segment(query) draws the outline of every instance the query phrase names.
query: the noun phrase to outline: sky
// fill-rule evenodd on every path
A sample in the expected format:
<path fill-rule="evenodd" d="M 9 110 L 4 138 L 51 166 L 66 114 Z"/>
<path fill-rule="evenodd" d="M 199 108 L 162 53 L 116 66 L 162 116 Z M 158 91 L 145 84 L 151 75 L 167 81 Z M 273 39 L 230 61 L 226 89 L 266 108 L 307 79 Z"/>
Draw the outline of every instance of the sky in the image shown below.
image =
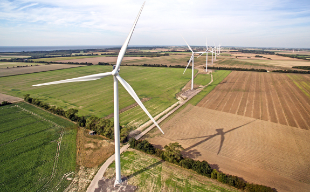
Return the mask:
<path fill-rule="evenodd" d="M 182 35 L 191 46 L 205 46 L 207 38 L 208 45 L 220 44 L 224 46 L 304 48 L 310 48 L 310 0 L 262 0 L 258 1 L 240 0 L 152 0 L 147 0 L 130 42 L 130 46 L 137 45 L 185 45 Z M 13 0 L 0 0 L 0 46 L 52 46 L 85 45 L 122 45 L 126 38 L 142 5 L 145 0 Z"/>

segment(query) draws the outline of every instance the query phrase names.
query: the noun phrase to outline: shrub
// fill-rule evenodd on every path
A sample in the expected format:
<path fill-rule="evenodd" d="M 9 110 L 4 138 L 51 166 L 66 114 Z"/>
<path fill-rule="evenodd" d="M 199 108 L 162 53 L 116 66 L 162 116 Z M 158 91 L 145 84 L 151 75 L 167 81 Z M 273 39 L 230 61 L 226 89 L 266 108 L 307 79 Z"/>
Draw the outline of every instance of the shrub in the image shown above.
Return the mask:
<path fill-rule="evenodd" d="M 0 103 L 0 106 L 3 106 L 11 104 L 10 102 L 6 101 L 2 101 L 2 103 Z"/>
<path fill-rule="evenodd" d="M 271 188 L 266 186 L 256 184 L 252 184 L 251 182 L 251 184 L 247 183 L 245 189 L 246 192 L 273 192 L 275 191 Z"/>
<path fill-rule="evenodd" d="M 192 169 L 195 162 L 193 159 L 185 158 L 181 160 L 179 164 L 181 165 L 179 166 L 181 166 L 188 169 Z"/>
<path fill-rule="evenodd" d="M 211 178 L 213 179 L 217 179 L 217 177 L 218 171 L 215 169 L 214 168 L 211 174 Z"/>

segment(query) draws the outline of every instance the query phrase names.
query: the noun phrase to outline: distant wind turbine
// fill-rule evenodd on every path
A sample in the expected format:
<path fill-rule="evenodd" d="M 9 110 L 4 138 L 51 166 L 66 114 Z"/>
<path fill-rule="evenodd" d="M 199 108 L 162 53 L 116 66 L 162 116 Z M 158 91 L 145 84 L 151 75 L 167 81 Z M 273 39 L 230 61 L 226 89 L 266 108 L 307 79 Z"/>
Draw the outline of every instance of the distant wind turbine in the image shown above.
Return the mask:
<path fill-rule="evenodd" d="M 122 85 L 144 111 L 162 133 L 165 134 L 147 110 L 133 89 L 125 80 L 120 77 L 119 72 L 120 66 L 130 40 L 138 20 L 144 6 L 145 2 L 144 2 L 136 19 L 132 28 L 119 53 L 117 60 L 116 65 L 111 72 L 102 73 L 91 75 L 75 78 L 57 81 L 46 83 L 34 85 L 32 86 L 39 86 L 56 84 L 85 81 L 97 80 L 107 76 L 113 76 L 114 83 L 114 125 L 115 147 L 115 162 L 116 178 L 114 186 L 118 184 L 122 183 L 121 176 L 120 153 L 120 139 L 119 116 L 119 107 L 118 84 L 118 80 Z"/>
<path fill-rule="evenodd" d="M 191 90 L 193 90 L 194 80 L 194 54 L 197 53 L 202 53 L 202 54 L 206 52 L 194 52 L 184 38 L 182 37 L 190 50 L 191 50 L 192 54 L 187 66 L 186 67 L 183 73 L 184 74 L 190 63 L 192 60 L 192 79 L 191 86 Z"/>
<path fill-rule="evenodd" d="M 208 49 L 207 40 L 206 38 L 206 51 L 200 54 L 197 58 L 198 58 L 205 53 L 206 53 L 206 72 L 207 72 L 208 58 L 208 52 L 212 52 Z M 213 64 L 213 59 L 212 62 Z"/>

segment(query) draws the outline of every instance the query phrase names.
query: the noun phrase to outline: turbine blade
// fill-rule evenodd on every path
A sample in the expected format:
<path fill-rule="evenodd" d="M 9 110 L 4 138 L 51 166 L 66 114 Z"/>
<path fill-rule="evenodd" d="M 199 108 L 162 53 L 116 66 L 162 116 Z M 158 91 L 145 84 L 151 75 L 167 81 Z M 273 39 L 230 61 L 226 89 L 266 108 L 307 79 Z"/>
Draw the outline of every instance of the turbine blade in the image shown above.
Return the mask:
<path fill-rule="evenodd" d="M 64 80 L 56 81 L 45 83 L 33 85 L 31 86 L 38 86 L 49 85 L 56 84 L 67 83 L 74 82 L 87 81 L 96 80 L 102 78 L 106 76 L 112 75 L 112 72 L 105 72 L 107 73 L 102 73 L 91 75 L 85 76 L 69 79 Z"/>
<path fill-rule="evenodd" d="M 187 45 L 189 49 L 193 52 L 193 51 L 189 45 L 186 41 L 182 35 L 182 37 L 183 39 Z"/>
<path fill-rule="evenodd" d="M 120 51 L 117 59 L 116 66 L 114 70 L 118 71 L 119 67 L 120 67 L 121 63 L 126 51 L 128 45 L 134 30 L 139 18 L 143 8 L 145 4 L 145 2 L 144 2 L 138 14 L 138 16 L 137 16 L 132 28 L 123 45 Z"/>
<path fill-rule="evenodd" d="M 145 107 L 131 86 L 123 79 L 118 75 L 116 77 L 123 86 L 127 91 L 139 105 L 148 116 L 154 123 L 160 131 L 164 134 L 164 132 L 162 130 L 150 114 Z"/>
<path fill-rule="evenodd" d="M 200 54 L 197 58 L 199 58 L 203 53 L 204 55 L 204 52 Z"/>
<path fill-rule="evenodd" d="M 184 74 L 189 65 L 192 60 L 193 56 L 192 55 L 188 63 L 188 64 L 185 69 L 183 73 Z"/>

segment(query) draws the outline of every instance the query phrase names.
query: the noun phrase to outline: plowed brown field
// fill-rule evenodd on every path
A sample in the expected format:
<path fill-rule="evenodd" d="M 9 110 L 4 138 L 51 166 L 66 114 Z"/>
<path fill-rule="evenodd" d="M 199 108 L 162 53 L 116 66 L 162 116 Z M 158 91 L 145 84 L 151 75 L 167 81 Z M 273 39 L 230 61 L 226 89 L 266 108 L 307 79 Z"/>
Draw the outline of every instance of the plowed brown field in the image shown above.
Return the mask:
<path fill-rule="evenodd" d="M 203 107 L 193 106 L 189 105 L 161 127 L 165 133 L 163 136 L 159 131 L 149 134 L 147 139 L 153 144 L 158 147 L 173 142 L 178 142 L 185 148 L 184 155 L 196 159 L 208 161 L 212 166 L 227 174 L 236 175 L 243 178 L 248 182 L 265 185 L 277 189 L 277 191 L 309 191 L 310 187 L 310 131 L 307 130 L 271 122 L 272 119 L 270 115 L 272 110 L 263 106 L 272 103 L 278 104 L 270 100 L 270 96 L 282 104 L 285 100 L 280 97 L 273 97 L 272 93 L 266 94 L 272 90 L 276 93 L 280 90 L 285 99 L 292 98 L 291 92 L 283 93 L 282 86 L 274 89 L 277 85 L 270 86 L 265 79 L 269 76 L 273 81 L 286 76 L 252 73 L 234 73 L 227 79 L 225 83 L 215 89 L 212 97 L 206 96 L 213 100 L 212 104 L 218 99 L 222 102 L 218 105 L 209 105 L 218 108 L 220 105 L 222 110 L 229 111 L 229 113 Z M 258 114 L 261 119 L 268 118 L 268 121 L 245 116 L 248 108 L 260 110 Z M 242 115 L 237 115 L 241 105 L 235 110 L 234 102 L 242 103 Z M 230 91 L 237 90 L 249 90 L 235 93 Z M 298 123 L 298 118 L 292 118 L 292 122 Z M 262 111 L 267 111 L 268 116 L 263 116 Z M 234 82 L 230 82 L 230 78 L 236 78 Z M 244 98 L 249 98 L 250 95 L 251 100 L 244 101 Z M 286 106 L 292 107 L 288 100 Z M 253 91 L 260 87 L 260 92 Z M 230 107 L 226 101 L 232 102 Z M 251 112 L 251 117 L 257 113 Z M 220 90 L 217 88 L 223 86 Z M 282 107 L 281 110 L 287 110 Z M 278 116 L 272 118 L 278 119 Z M 261 82 L 257 81 L 261 78 Z"/>
<path fill-rule="evenodd" d="M 234 71 L 219 85 L 209 94 L 204 99 L 199 102 L 197 106 L 235 114 L 272 122 L 308 130 L 310 129 L 310 75 L 305 75 L 297 74 L 291 75 L 276 73 L 241 72 Z"/>

